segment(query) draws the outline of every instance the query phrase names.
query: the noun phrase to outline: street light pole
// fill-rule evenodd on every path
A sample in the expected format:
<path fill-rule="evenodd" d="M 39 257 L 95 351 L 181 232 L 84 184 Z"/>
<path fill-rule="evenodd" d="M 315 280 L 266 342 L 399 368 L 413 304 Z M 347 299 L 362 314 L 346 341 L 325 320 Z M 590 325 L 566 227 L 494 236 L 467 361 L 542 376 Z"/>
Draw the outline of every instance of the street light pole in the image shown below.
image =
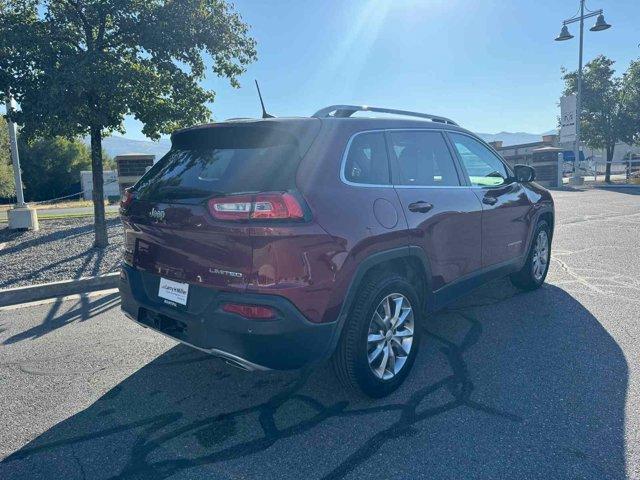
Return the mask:
<path fill-rule="evenodd" d="M 580 137 L 581 132 L 580 123 L 582 107 L 582 88 L 583 66 L 583 49 L 584 27 L 584 19 L 597 16 L 596 22 L 590 31 L 600 31 L 608 29 L 611 25 L 607 24 L 603 15 L 603 10 L 589 11 L 585 15 L 585 0 L 580 0 L 580 16 L 564 20 L 562 29 L 559 35 L 555 40 L 560 41 L 568 40 L 574 37 L 568 31 L 567 25 L 576 22 L 580 21 L 579 48 L 579 64 L 577 76 L 576 114 L 575 115 L 576 128 L 574 148 L 574 174 L 570 179 L 570 183 L 576 185 L 582 184 L 585 181 L 578 171 L 578 163 L 580 159 Z"/>
<path fill-rule="evenodd" d="M 584 12 L 585 0 L 581 0 L 580 15 L 579 57 L 579 66 L 577 74 L 577 86 L 576 109 L 576 131 L 574 153 L 574 172 L 573 176 L 570 180 L 570 183 L 576 185 L 580 185 L 585 182 L 578 169 L 580 158 L 580 143 L 581 121 L 582 95 L 583 52 L 584 20 Z"/>
<path fill-rule="evenodd" d="M 36 210 L 30 207 L 25 203 L 22 183 L 17 140 L 17 127 L 10 117 L 11 112 L 15 110 L 16 104 L 11 94 L 8 90 L 6 93 L 6 107 L 10 149 L 14 173 L 17 204 L 7 212 L 9 229 L 26 230 L 39 230 L 39 225 Z"/>
<path fill-rule="evenodd" d="M 8 128 L 10 152 L 12 160 L 14 174 L 16 195 L 17 199 L 16 207 L 23 207 L 25 206 L 22 182 L 18 148 L 17 143 L 17 128 L 15 124 L 11 119 L 9 115 L 15 108 L 15 101 L 9 92 L 6 96 L 7 123 Z"/>

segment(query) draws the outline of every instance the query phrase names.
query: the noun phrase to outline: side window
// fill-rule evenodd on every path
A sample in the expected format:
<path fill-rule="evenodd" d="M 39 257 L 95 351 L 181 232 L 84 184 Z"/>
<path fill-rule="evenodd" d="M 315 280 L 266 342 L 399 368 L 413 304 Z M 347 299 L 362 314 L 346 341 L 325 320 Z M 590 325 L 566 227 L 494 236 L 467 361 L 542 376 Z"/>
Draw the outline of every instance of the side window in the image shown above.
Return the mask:
<path fill-rule="evenodd" d="M 388 160 L 384 135 L 382 132 L 370 132 L 356 135 L 351 142 L 345 164 L 344 178 L 348 181 L 363 184 L 385 185 L 390 184 L 390 180 Z"/>
<path fill-rule="evenodd" d="M 503 162 L 490 150 L 483 144 L 471 137 L 465 135 L 449 132 L 451 139 L 461 158 L 463 164 L 469 176 L 471 184 L 475 186 L 498 186 L 504 184 L 509 175 L 509 173 Z"/>
<path fill-rule="evenodd" d="M 395 154 L 399 177 L 396 182 L 397 185 L 430 186 L 456 186 L 460 185 L 453 159 L 448 149 L 444 138 L 440 132 L 434 131 L 395 131 L 390 133 L 391 144 L 393 153 Z"/>

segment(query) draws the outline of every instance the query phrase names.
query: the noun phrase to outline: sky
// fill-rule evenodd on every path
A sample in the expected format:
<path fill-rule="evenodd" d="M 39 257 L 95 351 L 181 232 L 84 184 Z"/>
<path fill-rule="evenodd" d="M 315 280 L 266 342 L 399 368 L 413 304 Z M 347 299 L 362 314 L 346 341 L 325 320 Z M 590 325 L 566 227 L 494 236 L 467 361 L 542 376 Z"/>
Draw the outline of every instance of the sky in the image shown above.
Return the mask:
<path fill-rule="evenodd" d="M 578 23 L 568 26 L 576 38 L 563 42 L 555 42 L 563 20 L 572 17 L 580 7 L 577 0 L 235 0 L 236 9 L 251 27 L 251 35 L 257 40 L 258 60 L 240 77 L 241 89 L 236 89 L 210 72 L 203 84 L 216 92 L 216 99 L 210 107 L 216 120 L 234 117 L 256 117 L 261 113 L 253 80 L 258 79 L 268 111 L 277 116 L 308 116 L 324 106 L 341 103 L 370 105 L 419 111 L 447 116 L 472 131 L 490 133 L 502 131 L 540 133 L 556 127 L 559 111 L 558 100 L 562 90 L 561 67 L 576 70 L 578 61 Z M 602 8 L 612 28 L 602 32 L 588 31 L 595 18 L 585 20 L 584 62 L 602 53 L 615 60 L 619 73 L 625 70 L 631 60 L 640 58 L 640 0 L 589 0 L 586 7 L 593 10 Z M 144 139 L 139 122 L 130 117 L 126 120 L 127 138 Z"/>

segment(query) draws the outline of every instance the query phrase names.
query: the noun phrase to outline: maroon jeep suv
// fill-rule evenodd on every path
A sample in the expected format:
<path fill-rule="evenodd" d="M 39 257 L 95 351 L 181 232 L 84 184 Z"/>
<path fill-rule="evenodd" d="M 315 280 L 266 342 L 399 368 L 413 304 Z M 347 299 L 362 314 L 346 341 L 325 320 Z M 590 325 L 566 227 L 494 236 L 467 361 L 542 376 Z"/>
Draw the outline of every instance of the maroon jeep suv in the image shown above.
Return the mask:
<path fill-rule="evenodd" d="M 136 322 L 247 370 L 294 369 L 330 358 L 342 383 L 376 398 L 387 394 L 402 384 L 415 360 L 426 316 L 481 284 L 505 274 L 521 289 L 539 288 L 547 275 L 555 212 L 550 194 L 535 182 L 535 170 L 523 164 L 510 168 L 491 147 L 447 118 L 414 112 L 338 104 L 321 110 L 309 118 L 276 118 L 231 121 L 187 128 L 173 133 L 171 149 L 124 195 L 121 211 L 126 236 L 120 286 L 123 312 Z M 363 111 L 394 113 L 396 118 L 366 118 L 351 115 Z"/>

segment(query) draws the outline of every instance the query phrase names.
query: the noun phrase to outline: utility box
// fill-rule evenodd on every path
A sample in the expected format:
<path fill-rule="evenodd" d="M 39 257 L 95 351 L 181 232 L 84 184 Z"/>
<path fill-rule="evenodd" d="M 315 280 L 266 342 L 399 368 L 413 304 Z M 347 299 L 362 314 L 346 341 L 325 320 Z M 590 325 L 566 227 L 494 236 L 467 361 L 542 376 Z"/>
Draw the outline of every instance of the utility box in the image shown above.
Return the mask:
<path fill-rule="evenodd" d="M 542 136 L 542 141 L 522 144 L 503 146 L 502 141 L 491 142 L 491 144 L 511 167 L 518 164 L 528 165 L 534 167 L 536 171 L 536 182 L 546 187 L 557 187 L 562 186 L 562 176 L 557 172 L 562 171 L 562 165 L 559 165 L 559 153 L 564 150 L 558 147 L 558 135 L 550 134 Z"/>
<path fill-rule="evenodd" d="M 126 188 L 130 187 L 135 184 L 154 163 L 155 155 L 145 154 L 138 154 L 132 153 L 130 154 L 124 154 L 116 156 L 115 160 L 117 167 L 117 177 L 120 193 L 121 195 Z"/>
<path fill-rule="evenodd" d="M 103 173 L 103 181 L 104 197 L 106 198 L 110 196 L 120 195 L 117 179 L 116 171 L 110 170 L 105 170 Z M 86 200 L 92 200 L 93 182 L 92 171 L 80 171 L 80 180 L 83 198 Z"/>
<path fill-rule="evenodd" d="M 562 177 L 559 177 L 559 171 L 562 172 L 562 166 L 559 166 L 560 156 L 558 155 L 564 151 L 561 148 L 549 146 L 545 146 L 532 151 L 530 165 L 536 169 L 536 182 L 546 187 L 561 187 Z"/>

